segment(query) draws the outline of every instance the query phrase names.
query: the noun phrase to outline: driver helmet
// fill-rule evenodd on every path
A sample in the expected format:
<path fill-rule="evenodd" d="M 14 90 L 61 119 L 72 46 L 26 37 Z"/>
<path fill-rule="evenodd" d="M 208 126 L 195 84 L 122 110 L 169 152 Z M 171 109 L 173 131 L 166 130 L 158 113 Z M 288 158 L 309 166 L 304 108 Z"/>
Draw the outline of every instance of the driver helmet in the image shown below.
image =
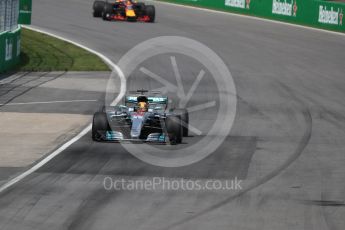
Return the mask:
<path fill-rule="evenodd" d="M 137 98 L 138 106 L 138 112 L 147 112 L 149 107 L 148 98 L 145 96 L 140 96 Z"/>

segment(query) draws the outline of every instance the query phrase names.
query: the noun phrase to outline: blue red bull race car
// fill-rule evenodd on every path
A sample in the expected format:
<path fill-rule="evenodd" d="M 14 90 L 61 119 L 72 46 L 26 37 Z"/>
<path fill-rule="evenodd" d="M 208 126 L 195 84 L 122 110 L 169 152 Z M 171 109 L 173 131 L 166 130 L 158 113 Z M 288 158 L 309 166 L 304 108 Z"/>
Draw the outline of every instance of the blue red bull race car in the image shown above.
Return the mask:
<path fill-rule="evenodd" d="M 103 106 L 100 111 L 95 113 L 93 118 L 92 133 L 92 139 L 95 141 L 102 141 L 121 142 L 125 141 L 167 144 L 167 143 L 174 144 L 182 143 L 183 137 L 188 137 L 189 115 L 187 109 L 167 109 L 168 103 L 168 98 L 163 96 L 148 96 L 143 94 L 149 92 L 145 90 L 138 90 L 136 94 L 126 96 L 124 105 L 112 106 Z"/>
<path fill-rule="evenodd" d="M 110 21 L 110 20 L 121 21 L 131 21 L 135 22 L 137 21 L 154 23 L 155 19 L 155 7 L 152 5 L 147 5 L 142 2 L 137 2 L 130 0 L 118 0 L 112 4 L 106 1 L 95 1 L 93 5 L 93 17 L 101 17 L 105 20 Z"/>

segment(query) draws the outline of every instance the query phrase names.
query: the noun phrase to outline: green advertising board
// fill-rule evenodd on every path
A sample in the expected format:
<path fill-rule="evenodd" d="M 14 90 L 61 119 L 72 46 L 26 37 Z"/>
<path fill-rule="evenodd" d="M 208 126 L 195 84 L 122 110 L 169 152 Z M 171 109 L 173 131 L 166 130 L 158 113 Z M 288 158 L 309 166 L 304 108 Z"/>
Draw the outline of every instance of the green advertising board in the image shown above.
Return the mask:
<path fill-rule="evenodd" d="M 14 31 L 0 33 L 0 38 L 0 72 L 2 72 L 11 68 L 18 64 L 20 57 L 20 47 L 21 39 L 20 32 L 20 27 L 18 27 L 18 29 Z"/>
<path fill-rule="evenodd" d="M 24 24 L 28 25 L 31 24 L 32 5 L 32 0 L 20 0 L 20 4 L 19 19 L 19 24 Z"/>
<path fill-rule="evenodd" d="M 20 0 L 0 0 L 0 72 L 3 72 L 13 67 L 19 63 L 20 57 L 20 49 L 21 37 L 20 38 L 21 31 L 19 23 L 18 25 L 19 18 Z"/>
<path fill-rule="evenodd" d="M 314 8 L 313 22 L 315 21 L 317 22 L 317 26 L 321 28 L 335 30 L 345 32 L 345 21 L 344 23 L 343 18 L 345 11 L 345 4 L 341 3 L 328 2 L 322 1 L 315 1 L 314 4 Z"/>
<path fill-rule="evenodd" d="M 330 2 L 319 0 L 162 0 L 164 1 L 207 8 L 212 9 L 237 13 L 259 17 L 297 24 L 304 25 L 341 32 L 345 32 L 345 22 L 343 22 L 343 15 L 345 12 L 345 3 Z"/>

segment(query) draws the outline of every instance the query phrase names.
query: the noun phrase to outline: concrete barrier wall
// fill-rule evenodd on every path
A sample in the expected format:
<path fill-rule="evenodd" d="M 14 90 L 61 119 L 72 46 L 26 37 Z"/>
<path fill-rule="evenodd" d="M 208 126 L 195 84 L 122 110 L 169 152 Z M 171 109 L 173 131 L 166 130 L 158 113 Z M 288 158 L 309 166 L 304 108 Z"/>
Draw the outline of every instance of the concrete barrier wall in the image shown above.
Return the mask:
<path fill-rule="evenodd" d="M 195 6 L 218 10 L 244 14 L 281 21 L 297 24 L 305 25 L 314 27 L 324 29 L 342 32 L 345 32 L 345 23 L 343 17 L 345 10 L 345 3 L 329 2 L 321 0 L 161 0 L 164 1 Z"/>

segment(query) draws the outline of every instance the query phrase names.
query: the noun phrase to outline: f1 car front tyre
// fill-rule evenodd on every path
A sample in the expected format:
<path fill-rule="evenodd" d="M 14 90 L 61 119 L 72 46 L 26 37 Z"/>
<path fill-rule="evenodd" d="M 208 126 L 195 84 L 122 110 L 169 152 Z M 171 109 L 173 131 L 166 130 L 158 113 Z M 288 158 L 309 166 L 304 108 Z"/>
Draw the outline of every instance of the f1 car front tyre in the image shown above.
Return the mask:
<path fill-rule="evenodd" d="M 113 5 L 109 3 L 106 2 L 103 9 L 102 14 L 103 21 L 104 20 L 110 20 L 110 17 L 113 13 Z"/>
<path fill-rule="evenodd" d="M 179 116 L 170 116 L 166 118 L 165 123 L 166 130 L 168 134 L 169 138 L 171 144 L 178 144 L 182 143 L 183 135 L 181 117 Z"/>
<path fill-rule="evenodd" d="M 146 13 L 146 14 L 149 18 L 149 21 L 147 22 L 154 23 L 155 21 L 155 6 L 151 5 L 146 5 L 145 9 Z"/>
<path fill-rule="evenodd" d="M 93 5 L 93 16 L 96 17 L 101 17 L 102 15 L 102 13 L 105 3 L 104 1 L 95 1 Z"/>
<path fill-rule="evenodd" d="M 102 135 L 105 135 L 108 130 L 110 130 L 108 121 L 106 113 L 102 112 L 98 112 L 94 114 L 92 128 L 92 139 L 95 141 L 101 141 L 102 139 Z"/>

